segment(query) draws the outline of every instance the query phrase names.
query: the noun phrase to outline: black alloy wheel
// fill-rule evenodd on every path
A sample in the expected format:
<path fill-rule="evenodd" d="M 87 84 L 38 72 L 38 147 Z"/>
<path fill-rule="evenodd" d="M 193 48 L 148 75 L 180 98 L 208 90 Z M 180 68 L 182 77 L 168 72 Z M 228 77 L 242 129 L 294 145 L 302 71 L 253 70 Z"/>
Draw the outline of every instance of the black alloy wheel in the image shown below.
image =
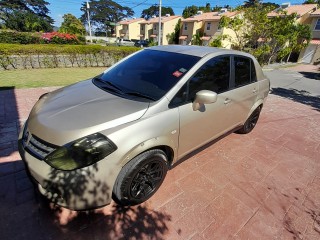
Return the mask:
<path fill-rule="evenodd" d="M 149 195 L 153 194 L 154 191 L 157 190 L 162 182 L 163 176 L 165 175 L 166 171 L 162 162 L 157 160 L 152 160 L 154 161 L 148 162 L 142 167 L 141 168 L 132 181 L 130 188 L 130 193 L 131 197 L 138 200 L 142 199 L 146 199 Z"/>
<path fill-rule="evenodd" d="M 165 178 L 166 174 L 168 170 L 168 162 L 166 154 L 161 150 L 157 149 L 153 149 L 142 153 L 134 158 L 125 165 L 123 167 L 118 176 L 115 184 L 113 188 L 113 198 L 118 204 L 123 205 L 134 205 L 139 204 L 145 201 L 151 197 L 159 188 Z"/>
<path fill-rule="evenodd" d="M 245 123 L 236 133 L 245 134 L 250 133 L 254 128 L 255 127 L 260 115 L 261 110 L 261 106 L 258 107 L 258 108 L 253 111 L 253 112 L 249 117 Z"/>

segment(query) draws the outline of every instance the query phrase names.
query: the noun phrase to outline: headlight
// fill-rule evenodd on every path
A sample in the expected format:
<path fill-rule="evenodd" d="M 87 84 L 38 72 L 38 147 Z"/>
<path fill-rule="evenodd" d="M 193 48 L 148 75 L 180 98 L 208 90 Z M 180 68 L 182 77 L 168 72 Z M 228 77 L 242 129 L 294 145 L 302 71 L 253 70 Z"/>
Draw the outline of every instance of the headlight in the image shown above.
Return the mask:
<path fill-rule="evenodd" d="M 85 167 L 93 164 L 101 160 L 113 152 L 117 149 L 116 145 L 113 142 L 103 135 L 99 133 L 96 133 L 77 140 L 59 148 L 45 158 L 44 161 L 54 168 L 61 170 L 72 170 Z"/>

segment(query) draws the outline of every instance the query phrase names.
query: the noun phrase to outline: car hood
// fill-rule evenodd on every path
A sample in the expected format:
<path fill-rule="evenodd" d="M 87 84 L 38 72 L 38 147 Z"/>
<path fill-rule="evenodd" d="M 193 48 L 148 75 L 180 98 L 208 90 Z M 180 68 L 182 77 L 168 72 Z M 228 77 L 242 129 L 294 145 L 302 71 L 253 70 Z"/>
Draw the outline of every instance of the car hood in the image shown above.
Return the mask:
<path fill-rule="evenodd" d="M 60 145 L 90 134 L 112 128 L 141 118 L 149 107 L 149 103 L 135 101 L 119 97 L 102 90 L 94 85 L 90 79 L 55 91 L 44 96 L 38 102 L 31 111 L 28 121 L 28 128 L 31 133 L 44 140 L 54 144 Z"/>

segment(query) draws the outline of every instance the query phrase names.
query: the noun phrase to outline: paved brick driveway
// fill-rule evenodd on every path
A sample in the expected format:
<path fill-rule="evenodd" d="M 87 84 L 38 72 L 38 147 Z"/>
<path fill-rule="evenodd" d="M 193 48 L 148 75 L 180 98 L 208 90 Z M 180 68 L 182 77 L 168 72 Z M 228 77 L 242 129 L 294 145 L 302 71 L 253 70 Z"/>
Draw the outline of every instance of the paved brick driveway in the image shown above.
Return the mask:
<path fill-rule="evenodd" d="M 53 88 L 42 89 L 12 90 L 0 91 L 0 239 L 100 239 L 301 239 L 320 239 L 320 106 L 314 107 L 273 95 L 269 97 L 257 126 L 253 132 L 247 135 L 232 134 L 192 156 L 169 172 L 165 181 L 158 192 L 145 204 L 129 208 L 121 208 L 114 204 L 92 212 L 75 212 L 52 206 L 35 193 L 25 173 L 23 165 L 18 154 L 16 141 L 19 126 L 26 118 L 32 106 L 41 94 Z"/>

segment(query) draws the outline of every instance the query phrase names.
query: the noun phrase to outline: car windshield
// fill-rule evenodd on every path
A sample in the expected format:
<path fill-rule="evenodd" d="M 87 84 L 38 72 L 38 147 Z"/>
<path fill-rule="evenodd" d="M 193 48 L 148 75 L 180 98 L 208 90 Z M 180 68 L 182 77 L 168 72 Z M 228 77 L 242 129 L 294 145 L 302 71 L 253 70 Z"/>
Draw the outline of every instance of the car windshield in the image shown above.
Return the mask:
<path fill-rule="evenodd" d="M 133 97 L 137 98 L 157 101 L 165 95 L 186 73 L 200 58 L 199 57 L 175 53 L 148 49 L 139 52 L 105 73 L 93 79 L 93 82 L 98 86 L 106 90 L 121 96 L 128 97 Z M 102 85 L 104 81 L 106 84 L 106 89 Z M 112 90 L 109 85 L 113 86 L 113 91 L 109 91 Z"/>

